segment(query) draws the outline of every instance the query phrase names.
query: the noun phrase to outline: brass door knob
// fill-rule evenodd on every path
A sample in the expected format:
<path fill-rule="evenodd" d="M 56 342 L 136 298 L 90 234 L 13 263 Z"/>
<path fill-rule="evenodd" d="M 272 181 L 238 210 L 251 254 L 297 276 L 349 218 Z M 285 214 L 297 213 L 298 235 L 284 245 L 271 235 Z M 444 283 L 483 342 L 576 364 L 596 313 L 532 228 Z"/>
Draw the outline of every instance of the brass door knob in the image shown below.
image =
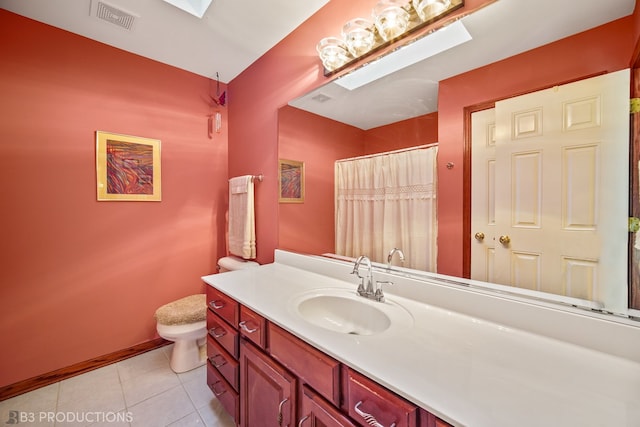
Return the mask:
<path fill-rule="evenodd" d="M 481 242 L 482 241 L 484 240 L 485 236 L 483 232 L 476 232 L 474 236 L 476 240 Z"/>
<path fill-rule="evenodd" d="M 499 242 L 504 245 L 508 245 L 510 242 L 510 237 L 508 235 L 504 235 L 499 237 Z"/>

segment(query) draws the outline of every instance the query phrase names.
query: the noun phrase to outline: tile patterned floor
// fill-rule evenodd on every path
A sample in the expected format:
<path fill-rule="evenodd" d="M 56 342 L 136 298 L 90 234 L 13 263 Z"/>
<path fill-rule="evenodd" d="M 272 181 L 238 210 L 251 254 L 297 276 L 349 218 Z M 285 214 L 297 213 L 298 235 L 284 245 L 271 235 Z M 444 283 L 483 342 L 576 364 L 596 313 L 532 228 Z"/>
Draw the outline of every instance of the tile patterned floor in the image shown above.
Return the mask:
<path fill-rule="evenodd" d="M 179 427 L 199 426 L 214 427 L 231 427 L 235 425 L 206 384 L 206 366 L 176 375 L 169 367 L 169 357 L 172 346 L 166 346 L 140 355 L 0 402 L 0 426 L 13 425 L 28 427 L 37 426 L 86 426 L 99 427 L 103 426 L 158 427 L 164 426 Z"/>

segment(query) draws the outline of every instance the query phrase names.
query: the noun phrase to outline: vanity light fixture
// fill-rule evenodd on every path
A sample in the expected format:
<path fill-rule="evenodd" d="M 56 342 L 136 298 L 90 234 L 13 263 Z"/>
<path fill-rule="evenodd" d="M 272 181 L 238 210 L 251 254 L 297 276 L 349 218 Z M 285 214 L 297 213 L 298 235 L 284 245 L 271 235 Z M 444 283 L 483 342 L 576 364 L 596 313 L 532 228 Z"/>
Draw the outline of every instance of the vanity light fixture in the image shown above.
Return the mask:
<path fill-rule="evenodd" d="M 341 38 L 335 37 L 325 37 L 315 46 L 325 69 L 325 75 L 330 75 L 367 56 L 400 40 L 463 6 L 465 0 L 379 0 L 372 10 L 372 21 L 364 18 L 354 18 L 345 23 L 341 32 Z"/>

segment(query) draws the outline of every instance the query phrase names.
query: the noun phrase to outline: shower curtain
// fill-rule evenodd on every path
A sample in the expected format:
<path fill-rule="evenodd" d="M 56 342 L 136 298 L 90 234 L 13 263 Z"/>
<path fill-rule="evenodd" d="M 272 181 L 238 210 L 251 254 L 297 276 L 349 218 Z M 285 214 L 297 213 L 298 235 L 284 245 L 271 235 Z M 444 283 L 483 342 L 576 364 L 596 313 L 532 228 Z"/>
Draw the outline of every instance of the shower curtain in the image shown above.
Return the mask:
<path fill-rule="evenodd" d="M 427 271 L 436 271 L 436 232 L 437 228 L 436 207 L 436 186 L 437 180 L 436 165 L 437 147 L 433 147 L 388 153 L 360 158 L 339 161 L 335 163 L 336 225 L 336 254 L 353 257 L 366 255 L 373 261 L 386 263 L 389 252 L 396 247 L 402 250 L 406 258 L 402 266 Z M 398 259 L 394 257 L 394 264 L 398 265 Z"/>

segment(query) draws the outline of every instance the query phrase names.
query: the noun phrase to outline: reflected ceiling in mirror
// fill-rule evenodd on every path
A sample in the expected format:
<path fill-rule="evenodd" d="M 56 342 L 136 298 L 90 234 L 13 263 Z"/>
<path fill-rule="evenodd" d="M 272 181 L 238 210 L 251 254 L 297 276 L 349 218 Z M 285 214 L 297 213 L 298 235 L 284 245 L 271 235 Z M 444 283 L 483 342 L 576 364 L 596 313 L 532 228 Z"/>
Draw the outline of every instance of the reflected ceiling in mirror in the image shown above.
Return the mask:
<path fill-rule="evenodd" d="M 460 20 L 472 38 L 471 40 L 353 90 L 348 90 L 333 81 L 289 102 L 292 106 L 344 123 L 366 130 L 437 111 L 438 82 L 443 80 L 589 29 L 631 14 L 635 5 L 635 0 L 609 0 L 605 2 L 585 2 L 581 0 L 566 0 L 562 2 L 551 0 L 540 0 L 533 2 L 499 0 Z M 351 73 L 357 73 L 368 65 L 364 65 Z"/>

